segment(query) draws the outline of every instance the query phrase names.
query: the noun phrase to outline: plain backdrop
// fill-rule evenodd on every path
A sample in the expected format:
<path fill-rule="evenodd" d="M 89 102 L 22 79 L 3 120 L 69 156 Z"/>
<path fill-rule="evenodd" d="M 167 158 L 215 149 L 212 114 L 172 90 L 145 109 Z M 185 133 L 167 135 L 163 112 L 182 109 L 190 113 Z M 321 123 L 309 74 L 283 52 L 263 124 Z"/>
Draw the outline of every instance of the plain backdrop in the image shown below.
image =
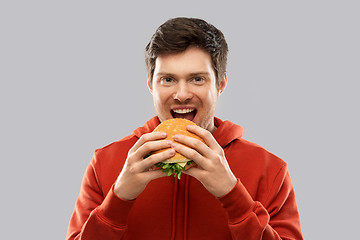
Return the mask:
<path fill-rule="evenodd" d="M 183 16 L 203 18 L 223 31 L 230 49 L 228 61 L 228 86 L 220 98 L 216 115 L 224 120 L 230 120 L 244 127 L 244 138 L 261 145 L 287 162 L 295 189 L 305 239 L 360 239 L 359 227 L 359 155 L 359 94 L 360 66 L 359 1 L 336 1 L 208 1 L 67 1 L 5 1 L 0 2 L 0 100 L 1 108 L 0 141 L 1 239 L 64 239 L 83 175 L 94 150 L 124 137 L 155 115 L 150 94 L 146 85 L 146 73 L 144 61 L 144 49 L 156 28 L 169 18 Z"/>

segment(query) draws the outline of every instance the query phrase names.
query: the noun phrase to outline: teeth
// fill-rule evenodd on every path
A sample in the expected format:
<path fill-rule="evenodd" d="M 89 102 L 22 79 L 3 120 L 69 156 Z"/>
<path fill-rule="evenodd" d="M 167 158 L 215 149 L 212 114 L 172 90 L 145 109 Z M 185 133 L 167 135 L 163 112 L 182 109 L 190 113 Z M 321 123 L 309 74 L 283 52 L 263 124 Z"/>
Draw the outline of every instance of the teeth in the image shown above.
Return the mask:
<path fill-rule="evenodd" d="M 180 114 L 184 114 L 189 113 L 195 110 L 196 109 L 173 109 L 174 112 Z"/>

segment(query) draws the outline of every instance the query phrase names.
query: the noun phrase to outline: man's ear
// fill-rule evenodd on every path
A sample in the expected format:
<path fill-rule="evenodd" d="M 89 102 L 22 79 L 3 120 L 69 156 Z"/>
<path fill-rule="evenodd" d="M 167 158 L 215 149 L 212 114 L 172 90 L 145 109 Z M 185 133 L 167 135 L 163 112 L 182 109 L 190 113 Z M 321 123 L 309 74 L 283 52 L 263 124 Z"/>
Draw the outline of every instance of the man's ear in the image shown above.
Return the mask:
<path fill-rule="evenodd" d="M 151 85 L 149 74 L 147 74 L 147 85 L 151 94 L 152 94 L 152 90 L 153 92 L 152 87 L 152 83 Z"/>
<path fill-rule="evenodd" d="M 226 71 L 223 75 L 223 76 L 219 84 L 218 85 L 218 96 L 225 90 L 227 83 L 227 76 Z"/>

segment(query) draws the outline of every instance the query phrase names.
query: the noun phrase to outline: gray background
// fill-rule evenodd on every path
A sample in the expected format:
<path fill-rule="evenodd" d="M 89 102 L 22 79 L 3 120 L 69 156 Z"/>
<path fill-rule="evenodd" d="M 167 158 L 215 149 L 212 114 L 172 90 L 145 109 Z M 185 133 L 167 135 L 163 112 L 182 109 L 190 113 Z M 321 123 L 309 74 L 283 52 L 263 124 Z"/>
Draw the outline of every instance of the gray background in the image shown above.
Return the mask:
<path fill-rule="evenodd" d="M 0 136 L 1 158 L 0 239 L 64 239 L 71 214 L 78 194 L 82 176 L 94 150 L 126 136 L 154 115 L 151 96 L 146 86 L 146 75 L 143 53 L 144 48 L 157 27 L 171 17 L 188 16 L 204 18 L 222 30 L 226 37 L 230 48 L 228 67 L 228 86 L 220 99 L 217 110 L 217 117 L 230 120 L 244 127 L 244 138 L 259 144 L 287 161 L 297 197 L 305 239 L 359 239 L 359 181 L 357 152 L 359 141 L 359 66 L 360 62 L 359 1 L 236 1 L 147 1 L 143 3 L 116 1 L 9 1 L 0 2 L 0 95 L 1 113 Z"/>

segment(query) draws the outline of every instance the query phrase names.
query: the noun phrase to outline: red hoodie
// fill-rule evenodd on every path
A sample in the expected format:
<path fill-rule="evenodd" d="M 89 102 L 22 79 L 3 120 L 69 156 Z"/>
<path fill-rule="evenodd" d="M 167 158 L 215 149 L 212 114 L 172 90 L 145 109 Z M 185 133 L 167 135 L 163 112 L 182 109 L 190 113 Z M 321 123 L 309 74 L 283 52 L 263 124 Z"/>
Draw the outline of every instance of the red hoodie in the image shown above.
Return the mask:
<path fill-rule="evenodd" d="M 160 178 L 150 182 L 142 193 L 133 201 L 122 200 L 113 193 L 113 185 L 123 166 L 129 150 L 142 134 L 150 132 L 159 124 L 159 119 L 155 116 L 143 126 L 135 130 L 133 134 L 96 151 L 84 175 L 81 188 L 69 226 L 66 239 L 107 240 L 129 239 L 133 240 L 170 239 L 222 240 L 231 239 L 303 239 L 301 231 L 300 222 L 294 191 L 288 171 L 286 163 L 260 146 L 242 139 L 242 128 L 234 123 L 215 118 L 215 124 L 218 129 L 212 134 L 224 150 L 226 158 L 232 171 L 238 179 L 237 185 L 225 196 L 217 198 L 208 192 L 198 180 L 185 174 L 179 180 L 173 176 Z"/>

